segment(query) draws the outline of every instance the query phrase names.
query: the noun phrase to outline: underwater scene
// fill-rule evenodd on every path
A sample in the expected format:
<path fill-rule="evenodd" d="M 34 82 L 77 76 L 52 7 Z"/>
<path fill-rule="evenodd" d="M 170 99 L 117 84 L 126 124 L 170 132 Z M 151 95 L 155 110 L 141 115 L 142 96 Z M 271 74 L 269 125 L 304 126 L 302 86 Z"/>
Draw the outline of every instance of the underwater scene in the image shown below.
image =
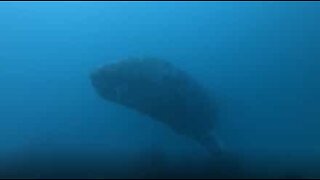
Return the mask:
<path fill-rule="evenodd" d="M 132 2 L 118 1 L 88 1 L 60 2 L 48 1 L 30 2 L 0 2 L 0 178 L 223 178 L 278 178 L 285 179 L 320 178 L 320 2 L 258 2 L 136 1 Z"/>

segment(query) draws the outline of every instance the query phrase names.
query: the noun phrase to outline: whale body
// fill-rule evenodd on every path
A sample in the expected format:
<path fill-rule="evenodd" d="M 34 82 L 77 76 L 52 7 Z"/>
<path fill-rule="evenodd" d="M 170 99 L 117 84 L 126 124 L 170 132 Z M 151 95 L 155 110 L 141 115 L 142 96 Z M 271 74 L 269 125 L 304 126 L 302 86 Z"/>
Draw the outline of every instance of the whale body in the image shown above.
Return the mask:
<path fill-rule="evenodd" d="M 175 132 L 196 140 L 207 148 L 210 152 L 215 153 L 220 152 L 221 148 L 217 140 L 212 134 L 214 127 L 214 122 L 215 112 L 213 100 L 207 91 L 187 73 L 167 61 L 156 59 L 128 59 L 113 63 L 107 64 L 94 70 L 90 75 L 91 83 L 98 94 L 105 100 L 122 105 L 127 108 L 133 109 L 139 112 L 165 124 Z"/>

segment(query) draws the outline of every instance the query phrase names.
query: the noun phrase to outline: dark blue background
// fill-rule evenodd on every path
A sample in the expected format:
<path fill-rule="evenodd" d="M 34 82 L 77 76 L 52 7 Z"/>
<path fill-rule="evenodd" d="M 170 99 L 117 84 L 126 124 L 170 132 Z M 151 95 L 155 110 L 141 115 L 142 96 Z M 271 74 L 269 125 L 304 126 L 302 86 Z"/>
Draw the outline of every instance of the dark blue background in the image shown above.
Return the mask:
<path fill-rule="evenodd" d="M 127 159 L 140 157 L 144 160 L 145 152 L 161 151 L 167 158 L 171 165 L 172 161 L 181 163 L 205 161 L 207 153 L 199 144 L 173 133 L 165 126 L 124 107 L 104 101 L 94 92 L 89 80 L 89 74 L 96 68 L 108 62 L 114 62 L 127 57 L 154 57 L 166 59 L 188 72 L 212 92 L 218 103 L 217 133 L 225 146 L 241 156 L 248 171 L 267 177 L 280 176 L 294 170 L 306 177 L 320 177 L 316 170 L 320 163 L 320 92 L 319 74 L 320 70 L 320 3 L 316 2 L 0 2 L 0 9 L 0 149 L 1 167 L 8 176 L 33 177 L 50 169 L 40 163 L 63 164 L 68 163 L 73 167 L 89 160 L 97 168 L 107 169 L 112 164 L 102 158 L 112 157 L 117 162 L 123 162 L 127 167 L 115 168 L 123 172 L 131 171 L 133 164 Z M 91 169 L 90 177 L 109 176 L 100 174 Z M 52 172 L 60 177 L 68 173 L 70 169 L 62 168 L 64 173 Z M 75 173 L 83 177 L 76 167 Z M 31 167 L 38 163 L 37 169 Z M 45 168 L 39 170 L 38 166 Z"/>

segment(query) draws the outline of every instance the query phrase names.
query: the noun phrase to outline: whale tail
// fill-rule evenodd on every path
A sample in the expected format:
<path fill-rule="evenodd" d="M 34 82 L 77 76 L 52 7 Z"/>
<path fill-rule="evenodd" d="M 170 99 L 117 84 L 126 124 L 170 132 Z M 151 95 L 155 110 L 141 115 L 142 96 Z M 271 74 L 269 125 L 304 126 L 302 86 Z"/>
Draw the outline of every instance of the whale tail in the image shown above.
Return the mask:
<path fill-rule="evenodd" d="M 198 141 L 209 151 L 210 155 L 210 160 L 212 163 L 213 170 L 217 173 L 218 176 L 221 175 L 221 177 L 236 177 L 243 174 L 243 168 L 241 164 L 241 159 L 235 154 L 230 152 L 225 148 L 220 140 L 214 135 L 209 135 Z"/>
<path fill-rule="evenodd" d="M 200 139 L 199 140 L 200 144 L 205 147 L 210 154 L 214 157 L 222 157 L 220 156 L 224 153 L 224 149 L 222 144 L 219 140 L 215 135 L 208 135 L 206 136 L 205 136 Z"/>

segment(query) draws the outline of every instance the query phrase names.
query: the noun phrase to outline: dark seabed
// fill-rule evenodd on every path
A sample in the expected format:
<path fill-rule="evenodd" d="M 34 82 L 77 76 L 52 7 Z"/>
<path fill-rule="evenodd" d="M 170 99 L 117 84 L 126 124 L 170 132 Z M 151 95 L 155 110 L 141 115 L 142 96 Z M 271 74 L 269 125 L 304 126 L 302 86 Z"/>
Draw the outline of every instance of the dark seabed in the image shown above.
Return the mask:
<path fill-rule="evenodd" d="M 0 178 L 286 178 L 320 178 L 320 80 L 320 3 L 316 2 L 0 2 L 0 11 Z M 203 87 L 214 102 L 213 133 L 223 148 L 225 157 L 220 162 L 196 139 L 178 133 L 167 125 L 131 108 L 101 98 L 93 87 L 90 76 L 98 68 L 107 64 L 116 63 L 128 58 L 153 58 L 162 59 L 189 74 L 192 79 Z M 182 125 L 188 115 L 176 113 L 176 120 Z M 195 123 L 209 120 L 195 115 Z M 135 87 L 145 87 L 143 83 L 135 83 Z M 184 100 L 190 99 L 184 95 Z"/>

